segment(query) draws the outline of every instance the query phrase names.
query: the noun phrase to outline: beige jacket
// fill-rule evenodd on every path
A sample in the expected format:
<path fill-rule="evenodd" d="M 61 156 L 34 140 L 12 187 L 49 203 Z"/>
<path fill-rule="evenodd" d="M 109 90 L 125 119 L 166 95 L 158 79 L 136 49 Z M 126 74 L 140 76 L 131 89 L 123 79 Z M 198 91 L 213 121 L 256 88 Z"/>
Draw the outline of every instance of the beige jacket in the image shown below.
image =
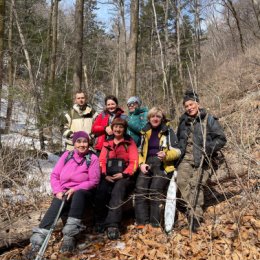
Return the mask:
<path fill-rule="evenodd" d="M 73 108 L 67 113 L 65 115 L 67 123 L 64 126 L 65 132 L 64 130 L 63 136 L 65 139 L 66 146 L 66 150 L 71 150 L 73 149 L 73 145 L 72 141 L 73 133 L 79 131 L 84 131 L 90 135 L 91 131 L 92 125 L 97 115 L 98 115 L 88 103 L 85 109 L 86 110 L 81 110 L 79 106 L 80 105 L 74 104 Z"/>

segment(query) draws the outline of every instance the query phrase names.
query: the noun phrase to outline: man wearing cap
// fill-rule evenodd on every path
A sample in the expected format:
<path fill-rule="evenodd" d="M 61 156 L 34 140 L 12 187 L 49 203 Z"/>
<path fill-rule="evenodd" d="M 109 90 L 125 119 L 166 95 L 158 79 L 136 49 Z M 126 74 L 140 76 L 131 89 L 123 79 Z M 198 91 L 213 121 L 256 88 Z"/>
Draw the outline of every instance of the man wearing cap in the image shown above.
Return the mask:
<path fill-rule="evenodd" d="M 209 178 L 209 162 L 216 152 L 220 150 L 226 143 L 226 138 L 222 128 L 217 118 L 207 113 L 205 109 L 200 108 L 199 99 L 198 95 L 192 90 L 186 90 L 183 100 L 183 104 L 185 112 L 180 118 L 177 134 L 181 156 L 178 162 L 178 168 L 177 185 L 179 189 L 187 210 L 187 215 L 189 223 L 192 223 L 191 231 L 196 232 L 202 220 L 204 200 L 204 193 L 203 189 Z M 194 199 L 197 187 L 198 190 L 195 208 L 193 208 L 194 204 Z M 202 178 L 199 178 L 200 174 L 202 169 Z M 203 146 L 205 140 L 205 148 Z M 205 158 L 203 162 L 200 161 Z M 206 127 L 206 133 L 204 131 Z"/>
<path fill-rule="evenodd" d="M 80 90 L 75 93 L 75 98 L 73 107 L 69 112 L 65 114 L 66 121 L 67 121 L 64 126 L 65 132 L 64 130 L 63 136 L 65 139 L 66 146 L 66 150 L 73 150 L 72 137 L 73 139 L 73 133 L 77 131 L 83 131 L 89 134 L 91 133 L 91 130 L 93 122 L 97 115 L 97 114 L 94 110 L 91 105 L 87 103 L 87 101 L 86 94 L 82 91 Z"/>
<path fill-rule="evenodd" d="M 127 102 L 127 106 L 129 111 L 128 116 L 128 123 L 127 134 L 131 136 L 134 140 L 137 146 L 138 147 L 139 147 L 141 139 L 141 135 L 140 133 L 143 127 L 146 125 L 147 121 L 147 117 L 148 109 L 145 107 L 141 107 L 142 102 L 141 102 L 140 98 L 136 96 L 133 96 L 129 98 Z"/>

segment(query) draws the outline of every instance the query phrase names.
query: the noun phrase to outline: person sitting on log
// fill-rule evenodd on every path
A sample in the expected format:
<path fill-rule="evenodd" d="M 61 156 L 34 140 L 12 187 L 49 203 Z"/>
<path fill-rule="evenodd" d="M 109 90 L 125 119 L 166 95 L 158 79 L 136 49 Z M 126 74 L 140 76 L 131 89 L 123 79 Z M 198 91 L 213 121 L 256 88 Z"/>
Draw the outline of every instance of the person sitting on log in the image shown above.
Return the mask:
<path fill-rule="evenodd" d="M 31 245 L 31 250 L 28 255 L 28 259 L 34 259 L 50 230 L 57 216 L 65 195 L 66 201 L 59 217 L 68 216 L 64 227 L 62 231 L 63 235 L 63 242 L 61 248 L 61 252 L 72 252 L 76 246 L 76 236 L 86 228 L 82 223 L 87 205 L 92 204 L 94 193 L 100 179 L 99 159 L 94 153 L 89 150 L 89 137 L 87 133 L 83 131 L 77 131 L 79 132 L 74 132 L 73 137 L 74 150 L 65 152 L 58 161 L 51 174 L 51 186 L 54 197 L 50 206 L 40 223 L 39 227 L 33 229 L 33 234 L 30 239 Z"/>
<path fill-rule="evenodd" d="M 138 152 L 137 147 L 134 141 L 130 136 L 126 134 L 127 122 L 121 118 L 115 118 L 112 123 L 111 127 L 113 134 L 104 142 L 99 159 L 100 158 L 101 173 L 102 173 L 101 181 L 97 189 L 95 201 L 95 208 L 96 232 L 102 232 L 107 228 L 107 235 L 109 239 L 118 239 L 120 235 L 119 229 L 121 224 L 122 216 L 122 207 L 126 196 L 131 189 L 134 188 L 134 181 L 133 176 L 138 166 Z"/>

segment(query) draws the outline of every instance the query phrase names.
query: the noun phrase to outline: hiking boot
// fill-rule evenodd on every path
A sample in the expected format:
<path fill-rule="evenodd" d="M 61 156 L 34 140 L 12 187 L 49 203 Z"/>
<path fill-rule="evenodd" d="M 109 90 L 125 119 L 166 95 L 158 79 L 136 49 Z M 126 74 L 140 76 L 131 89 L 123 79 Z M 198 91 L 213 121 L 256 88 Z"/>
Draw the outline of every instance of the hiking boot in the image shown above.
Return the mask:
<path fill-rule="evenodd" d="M 74 237 L 64 236 L 62 246 L 61 244 L 60 252 L 63 253 L 73 253 L 71 252 L 75 251 L 76 247 L 76 239 Z"/>
<path fill-rule="evenodd" d="M 104 233 L 105 229 L 104 225 L 102 224 L 96 224 L 94 228 L 94 230 L 95 232 L 100 234 L 103 233 Z"/>
<path fill-rule="evenodd" d="M 119 238 L 120 237 L 120 233 L 118 228 L 116 227 L 108 227 L 107 232 L 107 237 L 111 240 L 115 240 Z"/>
<path fill-rule="evenodd" d="M 34 260 L 36 258 L 39 251 L 40 250 L 40 246 L 38 245 L 32 245 L 30 250 L 25 254 L 25 259 L 28 260 Z"/>

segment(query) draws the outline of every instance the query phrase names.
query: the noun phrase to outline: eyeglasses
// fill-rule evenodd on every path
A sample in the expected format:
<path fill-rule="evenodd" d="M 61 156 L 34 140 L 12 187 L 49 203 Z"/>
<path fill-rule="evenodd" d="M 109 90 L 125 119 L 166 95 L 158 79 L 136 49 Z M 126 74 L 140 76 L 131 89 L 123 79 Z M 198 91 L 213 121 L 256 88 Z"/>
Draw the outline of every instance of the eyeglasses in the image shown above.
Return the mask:
<path fill-rule="evenodd" d="M 128 108 L 129 107 L 137 105 L 137 102 L 135 102 L 127 104 Z"/>

